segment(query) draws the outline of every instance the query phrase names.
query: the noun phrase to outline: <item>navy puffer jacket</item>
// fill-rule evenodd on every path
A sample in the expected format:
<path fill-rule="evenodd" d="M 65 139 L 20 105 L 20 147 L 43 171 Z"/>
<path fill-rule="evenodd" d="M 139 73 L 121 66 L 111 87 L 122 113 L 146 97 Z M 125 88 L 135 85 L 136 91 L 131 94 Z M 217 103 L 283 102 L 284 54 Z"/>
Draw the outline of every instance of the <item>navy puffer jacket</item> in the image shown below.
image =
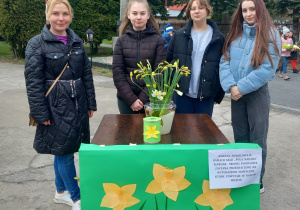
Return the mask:
<path fill-rule="evenodd" d="M 118 38 L 114 50 L 112 70 L 113 70 L 113 77 L 114 83 L 117 89 L 117 97 L 125 101 L 129 106 L 133 103 L 139 98 L 144 104 L 149 101 L 149 97 L 133 83 L 130 78 L 130 72 L 134 72 L 134 70 L 138 69 L 137 63 L 141 61 L 143 65 L 147 65 L 147 61 L 148 59 L 153 69 L 156 69 L 159 63 L 164 62 L 166 55 L 164 45 L 164 41 L 161 36 L 158 35 L 155 29 L 152 25 L 147 25 L 146 29 L 142 31 L 134 31 L 131 25 L 126 31 L 125 34 Z M 133 79 L 142 88 L 147 92 L 147 88 L 145 83 L 142 79 L 136 80 L 134 74 Z"/>
<path fill-rule="evenodd" d="M 207 20 L 207 24 L 211 26 L 213 30 L 212 38 L 205 51 L 202 62 L 201 69 L 199 89 L 197 98 L 201 100 L 204 99 L 213 98 L 215 103 L 221 103 L 225 94 L 221 86 L 219 78 L 219 64 L 222 53 L 222 49 L 225 38 L 219 29 L 216 23 L 208 19 Z M 166 60 L 172 63 L 179 59 L 179 66 L 187 66 L 190 70 L 192 67 L 192 63 L 193 41 L 191 35 L 191 31 L 193 22 L 191 19 L 186 25 L 186 26 L 178 30 L 172 37 L 167 50 L 167 56 Z M 189 77 L 182 76 L 179 82 L 179 90 L 185 94 L 189 94 L 189 90 L 191 75 L 187 76 Z"/>
<path fill-rule="evenodd" d="M 27 45 L 25 56 L 25 75 L 28 99 L 30 107 L 30 113 L 38 124 L 34 141 L 34 147 L 38 153 L 58 155 L 64 155 L 77 152 L 81 143 L 89 143 L 90 138 L 88 110 L 96 110 L 96 106 L 95 93 L 92 74 L 88 58 L 84 49 L 82 41 L 71 29 L 67 29 L 68 38 L 68 42 L 66 46 L 54 35 L 49 30 L 50 25 L 45 25 L 41 33 L 30 40 Z M 61 72 L 67 62 L 69 63 L 63 74 L 46 99 L 45 96 L 47 91 Z M 50 120 L 51 125 L 46 126 L 41 123 Z M 71 55 L 68 55 L 71 49 Z"/>

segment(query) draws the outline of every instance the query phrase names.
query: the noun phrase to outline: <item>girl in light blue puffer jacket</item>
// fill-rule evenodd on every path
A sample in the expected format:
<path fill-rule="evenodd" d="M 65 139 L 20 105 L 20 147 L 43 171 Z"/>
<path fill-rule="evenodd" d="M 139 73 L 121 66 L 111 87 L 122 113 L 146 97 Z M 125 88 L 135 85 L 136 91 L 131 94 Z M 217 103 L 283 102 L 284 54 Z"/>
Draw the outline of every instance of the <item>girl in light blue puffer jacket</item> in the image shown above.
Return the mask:
<path fill-rule="evenodd" d="M 234 14 L 232 20 L 232 26 L 223 47 L 223 55 L 220 62 L 220 81 L 224 91 L 231 94 L 231 107 L 232 123 L 234 134 L 235 142 L 240 143 L 257 143 L 262 149 L 262 163 L 260 189 L 261 193 L 264 191 L 262 180 L 265 170 L 265 166 L 267 150 L 267 144 L 266 142 L 268 130 L 269 120 L 270 98 L 267 83 L 274 78 L 275 73 L 280 57 L 281 42 L 279 33 L 272 22 L 263 0 L 241 0 L 237 10 Z"/>

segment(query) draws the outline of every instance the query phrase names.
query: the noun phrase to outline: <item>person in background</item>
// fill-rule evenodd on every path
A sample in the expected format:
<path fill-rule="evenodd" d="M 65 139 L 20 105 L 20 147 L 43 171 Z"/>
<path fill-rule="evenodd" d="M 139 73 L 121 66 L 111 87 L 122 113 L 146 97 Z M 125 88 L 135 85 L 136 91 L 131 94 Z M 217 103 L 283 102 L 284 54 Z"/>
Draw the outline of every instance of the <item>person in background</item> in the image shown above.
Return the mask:
<path fill-rule="evenodd" d="M 148 59 L 153 69 L 157 68 L 158 64 L 165 60 L 165 56 L 164 41 L 160 35 L 159 27 L 152 14 L 147 0 L 130 0 L 127 5 L 125 16 L 119 29 L 120 36 L 116 43 L 113 54 L 113 62 L 112 67 L 114 83 L 117 89 L 118 107 L 121 114 L 135 114 L 144 113 L 144 104 L 149 102 L 149 97 L 131 81 L 130 74 L 132 71 L 134 82 L 144 89 L 146 92 L 148 91 L 145 83 L 142 79 L 136 79 L 134 72 L 134 70 L 138 69 L 137 63 L 142 62 L 146 67 Z"/>
<path fill-rule="evenodd" d="M 73 179 L 76 175 L 74 160 L 74 153 L 78 151 L 81 143 L 89 143 L 90 139 L 89 120 L 96 109 L 95 93 L 91 68 L 82 40 L 69 27 L 73 16 L 73 12 L 68 0 L 47 0 L 46 16 L 49 23 L 45 25 L 40 34 L 30 39 L 27 45 L 25 55 L 25 74 L 27 93 L 31 115 L 38 124 L 36 132 L 33 146 L 38 153 L 54 155 L 54 165 L 56 190 L 54 202 L 72 206 L 72 210 L 81 210 L 80 191 L 77 180 Z M 55 80 L 59 76 L 64 68 L 65 70 L 47 97 L 45 95 Z"/>
<path fill-rule="evenodd" d="M 282 64 L 278 73 L 278 75 L 279 77 L 284 79 L 285 80 L 289 80 L 290 78 L 287 74 L 287 61 L 291 54 L 292 49 L 287 48 L 286 46 L 291 45 L 293 45 L 293 41 L 289 36 L 290 31 L 285 25 L 283 28 L 283 33 L 281 37 L 282 47 L 281 52 L 281 56 Z"/>
<path fill-rule="evenodd" d="M 184 77 L 180 77 L 178 89 L 184 94 L 180 97 L 177 93 L 172 96 L 176 105 L 176 113 L 196 113 L 207 114 L 212 118 L 214 103 L 219 103 L 223 100 L 224 92 L 221 87 L 219 79 L 219 65 L 223 44 L 225 39 L 224 36 L 219 29 L 216 23 L 207 18 L 212 12 L 212 8 L 210 5 L 208 0 L 189 0 L 186 10 L 186 16 L 189 20 L 185 26 L 177 31 L 175 33 L 172 37 L 167 50 L 167 61 L 171 63 L 179 60 L 179 66 L 187 66 L 191 71 L 191 75 Z"/>
<path fill-rule="evenodd" d="M 290 62 L 291 60 L 293 71 L 293 73 L 299 73 L 299 71 L 297 69 L 297 65 L 298 51 L 295 50 L 291 52 L 291 56 L 289 58 Z M 296 40 L 294 36 L 293 37 L 293 33 L 294 32 L 290 31 L 289 36 L 293 41 L 293 44 L 296 45 Z"/>
<path fill-rule="evenodd" d="M 223 90 L 227 93 L 231 93 L 231 114 L 235 143 L 257 143 L 262 149 L 262 163 L 260 187 L 260 193 L 264 193 L 263 179 L 267 154 L 267 138 L 269 123 L 270 99 L 268 88 L 268 82 L 274 78 L 275 72 L 280 59 L 281 40 L 278 32 L 271 19 L 263 0 L 241 0 L 236 11 L 232 17 L 232 25 L 225 42 L 223 49 L 223 54 L 220 64 L 220 79 Z"/>
<path fill-rule="evenodd" d="M 164 40 L 164 45 L 167 52 L 167 48 L 173 34 L 174 30 L 170 23 L 168 23 L 165 31 L 164 32 L 163 36 L 162 37 Z"/>

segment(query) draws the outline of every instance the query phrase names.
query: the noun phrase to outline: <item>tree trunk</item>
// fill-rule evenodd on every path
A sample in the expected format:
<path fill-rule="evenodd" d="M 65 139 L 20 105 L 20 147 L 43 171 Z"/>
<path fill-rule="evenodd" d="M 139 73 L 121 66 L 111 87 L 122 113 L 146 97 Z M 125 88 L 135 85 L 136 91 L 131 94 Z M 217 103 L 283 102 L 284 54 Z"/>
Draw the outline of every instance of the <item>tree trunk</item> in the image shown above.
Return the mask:
<path fill-rule="evenodd" d="M 16 50 L 15 48 L 11 48 L 12 54 L 13 54 L 13 58 L 16 58 L 17 57 Z"/>

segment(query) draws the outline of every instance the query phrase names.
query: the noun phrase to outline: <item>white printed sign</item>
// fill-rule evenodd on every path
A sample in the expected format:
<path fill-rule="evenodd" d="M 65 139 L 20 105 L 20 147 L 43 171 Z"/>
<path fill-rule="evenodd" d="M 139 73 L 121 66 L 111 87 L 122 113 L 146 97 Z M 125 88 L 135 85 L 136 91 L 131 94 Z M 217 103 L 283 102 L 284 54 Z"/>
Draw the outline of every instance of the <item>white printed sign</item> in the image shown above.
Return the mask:
<path fill-rule="evenodd" d="M 258 184 L 260 181 L 260 175 L 262 164 L 262 149 L 230 149 L 226 150 L 209 150 L 209 171 L 210 189 L 236 188 L 243 187 L 252 184 Z"/>

